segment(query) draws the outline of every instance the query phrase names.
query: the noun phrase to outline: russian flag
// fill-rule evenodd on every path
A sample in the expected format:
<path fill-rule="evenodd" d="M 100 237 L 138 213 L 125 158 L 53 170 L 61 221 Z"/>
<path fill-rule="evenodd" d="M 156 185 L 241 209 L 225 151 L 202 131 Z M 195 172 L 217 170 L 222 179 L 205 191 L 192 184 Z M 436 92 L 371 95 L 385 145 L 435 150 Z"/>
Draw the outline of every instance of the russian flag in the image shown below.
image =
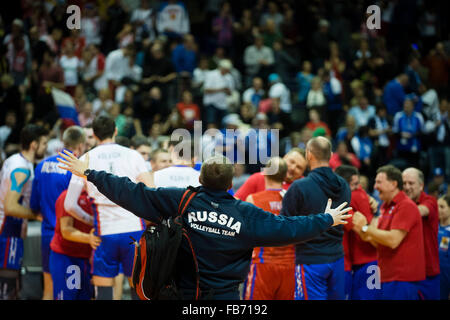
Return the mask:
<path fill-rule="evenodd" d="M 73 122 L 75 124 L 79 126 L 78 115 L 73 98 L 67 93 L 61 90 L 52 87 L 52 94 L 54 102 L 58 110 L 60 117 L 64 120 L 68 120 Z"/>

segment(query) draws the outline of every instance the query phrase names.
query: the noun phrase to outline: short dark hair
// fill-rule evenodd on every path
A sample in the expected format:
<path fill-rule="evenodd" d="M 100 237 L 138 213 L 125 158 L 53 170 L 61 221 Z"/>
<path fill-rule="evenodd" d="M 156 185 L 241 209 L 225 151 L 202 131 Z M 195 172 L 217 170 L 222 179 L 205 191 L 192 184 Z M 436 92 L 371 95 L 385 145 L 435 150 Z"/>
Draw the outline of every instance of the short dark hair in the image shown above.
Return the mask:
<path fill-rule="evenodd" d="M 210 189 L 216 190 L 227 191 L 230 186 L 232 185 L 232 181 L 234 173 L 234 167 L 230 160 L 225 157 L 221 155 L 217 155 L 209 158 L 203 163 L 201 167 L 200 180 L 203 186 Z"/>
<path fill-rule="evenodd" d="M 346 182 L 350 184 L 352 176 L 357 175 L 359 176 L 359 172 L 357 168 L 353 166 L 349 165 L 341 165 L 335 169 L 335 173 L 343 178 Z"/>
<path fill-rule="evenodd" d="M 381 167 L 377 170 L 377 174 L 381 173 L 385 173 L 389 181 L 395 181 L 397 182 L 397 186 L 399 190 L 402 190 L 403 188 L 402 172 L 399 169 L 392 165 L 386 165 Z"/>
<path fill-rule="evenodd" d="M 285 160 L 279 157 L 271 157 L 265 166 L 266 166 L 267 169 L 273 165 L 277 165 L 277 169 L 275 173 L 270 175 L 269 174 L 265 174 L 270 180 L 281 183 L 283 182 L 286 176 L 287 172 L 287 165 Z"/>
<path fill-rule="evenodd" d="M 130 139 L 128 137 L 122 136 L 116 136 L 115 141 L 117 144 L 122 146 L 125 147 L 129 148 L 130 146 Z"/>
<path fill-rule="evenodd" d="M 331 150 L 332 148 L 331 143 L 327 138 L 319 136 L 320 137 L 315 137 L 310 139 L 307 144 L 307 150 L 309 150 L 315 157 L 318 161 L 329 161 L 331 157 L 332 152 Z"/>
<path fill-rule="evenodd" d="M 139 148 L 141 145 L 150 146 L 151 146 L 150 143 L 146 137 L 142 135 L 135 135 L 131 140 L 129 145 L 135 149 Z"/>
<path fill-rule="evenodd" d="M 102 115 L 95 118 L 92 124 L 93 129 L 95 136 L 99 138 L 101 142 L 102 141 L 113 137 L 116 128 L 114 120 L 110 117 L 105 115 Z"/>
<path fill-rule="evenodd" d="M 27 150 L 29 149 L 32 142 L 35 141 L 39 142 L 40 138 L 49 134 L 48 130 L 41 126 L 34 124 L 27 124 L 21 131 L 20 137 L 20 141 L 22 150 Z"/>

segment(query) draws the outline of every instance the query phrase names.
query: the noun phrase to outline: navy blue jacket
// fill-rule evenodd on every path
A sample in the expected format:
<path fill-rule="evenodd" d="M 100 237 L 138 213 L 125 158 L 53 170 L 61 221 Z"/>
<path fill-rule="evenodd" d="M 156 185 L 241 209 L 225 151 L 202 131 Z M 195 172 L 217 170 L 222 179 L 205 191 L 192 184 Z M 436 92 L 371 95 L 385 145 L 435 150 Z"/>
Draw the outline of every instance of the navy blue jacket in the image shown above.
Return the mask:
<path fill-rule="evenodd" d="M 311 239 L 318 236 L 333 225 L 333 220 L 330 214 L 319 214 L 308 216 L 292 217 L 276 216 L 253 205 L 236 199 L 224 191 L 217 191 L 200 187 L 197 194 L 188 206 L 183 219 L 198 260 L 201 289 L 216 289 L 233 288 L 237 291 L 238 285 L 245 280 L 249 270 L 253 248 L 261 246 L 281 246 Z M 128 177 L 118 177 L 103 171 L 93 171 L 87 177 L 88 181 L 92 182 L 102 194 L 118 205 L 128 210 L 134 214 L 149 221 L 157 222 L 161 219 L 176 215 L 181 198 L 186 189 L 178 188 L 148 188 L 142 183 L 133 183 Z M 195 288 L 192 276 L 181 276 L 179 287 L 189 289 Z M 182 252 L 188 252 L 185 241 L 181 245 Z M 180 267 L 184 268 L 187 263 L 180 262 Z"/>
<path fill-rule="evenodd" d="M 283 199 L 281 215 L 292 216 L 310 216 L 325 210 L 328 198 L 332 198 L 332 209 L 344 202 L 350 204 L 351 196 L 351 191 L 346 181 L 342 178 L 334 173 L 330 167 L 320 167 L 313 170 L 304 178 L 295 181 L 289 188 Z M 344 256 L 342 242 L 344 232 L 342 225 L 330 228 L 315 238 L 300 243 L 296 245 L 296 264 L 317 264 L 332 263 Z"/>

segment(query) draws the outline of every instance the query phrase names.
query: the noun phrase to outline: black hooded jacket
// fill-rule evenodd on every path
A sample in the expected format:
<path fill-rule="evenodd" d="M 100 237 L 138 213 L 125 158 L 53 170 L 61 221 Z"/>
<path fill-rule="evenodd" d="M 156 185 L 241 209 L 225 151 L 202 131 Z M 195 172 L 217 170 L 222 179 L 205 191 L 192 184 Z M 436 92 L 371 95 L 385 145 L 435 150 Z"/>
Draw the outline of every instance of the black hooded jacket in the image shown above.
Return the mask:
<path fill-rule="evenodd" d="M 351 199 L 351 191 L 346 181 L 334 173 L 330 167 L 320 167 L 311 171 L 307 177 L 295 181 L 289 188 L 283 199 L 281 215 L 290 216 L 302 216 L 320 213 L 325 211 L 328 198 L 332 198 L 332 209 L 345 201 L 349 204 Z M 344 232 L 342 226 L 339 226 L 330 228 L 316 237 L 310 240 L 302 242 L 296 245 L 296 264 L 320 264 L 331 263 L 336 261 L 344 256 L 342 241 Z"/>

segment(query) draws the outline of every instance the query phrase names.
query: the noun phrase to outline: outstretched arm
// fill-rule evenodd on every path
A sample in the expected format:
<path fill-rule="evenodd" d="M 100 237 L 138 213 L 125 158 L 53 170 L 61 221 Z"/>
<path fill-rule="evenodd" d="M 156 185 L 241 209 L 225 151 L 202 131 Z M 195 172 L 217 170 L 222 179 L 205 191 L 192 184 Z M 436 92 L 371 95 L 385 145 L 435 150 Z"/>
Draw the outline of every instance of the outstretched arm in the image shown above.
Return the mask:
<path fill-rule="evenodd" d="M 113 202 L 136 215 L 140 217 L 153 222 L 157 222 L 162 218 L 166 218 L 176 213 L 178 208 L 178 204 L 184 189 L 170 188 L 164 189 L 154 189 L 146 187 L 143 183 L 134 183 L 127 177 L 119 177 L 104 171 L 97 171 L 93 170 L 87 175 L 87 180 L 95 185 L 101 193 Z M 58 161 L 65 165 L 59 168 L 67 170 L 78 176 L 85 177 L 84 172 L 88 169 L 89 163 L 89 153 L 86 154 L 86 159 L 82 161 L 78 159 L 73 155 L 65 150 L 64 153 L 58 153 L 62 158 L 57 158 Z"/>
<path fill-rule="evenodd" d="M 329 199 L 324 213 L 315 214 L 306 216 L 298 216 L 288 217 L 280 215 L 276 216 L 261 209 L 252 210 L 252 214 L 248 213 L 248 226 L 253 234 L 254 246 L 278 246 L 291 244 L 309 240 L 319 235 L 331 227 L 334 226 L 348 223 L 344 221 L 352 216 L 346 213 L 351 210 L 351 207 L 344 208 L 348 204 L 345 202 L 336 208 L 331 209 L 331 199 Z"/>

